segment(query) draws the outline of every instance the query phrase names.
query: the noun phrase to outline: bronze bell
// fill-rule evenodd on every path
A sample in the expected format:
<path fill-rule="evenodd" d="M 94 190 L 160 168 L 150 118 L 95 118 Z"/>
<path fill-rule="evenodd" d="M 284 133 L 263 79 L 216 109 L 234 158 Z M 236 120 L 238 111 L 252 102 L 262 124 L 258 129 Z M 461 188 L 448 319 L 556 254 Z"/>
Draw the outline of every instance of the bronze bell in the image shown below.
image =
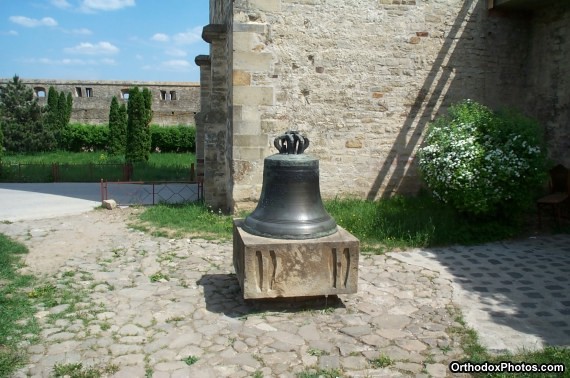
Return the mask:
<path fill-rule="evenodd" d="M 274 145 L 280 152 L 264 159 L 263 184 L 260 199 L 256 208 L 253 213 L 245 218 L 243 229 L 247 232 L 259 236 L 282 239 L 304 239 L 317 238 L 333 234 L 337 231 L 337 226 L 335 221 L 325 210 L 321 199 L 319 181 L 319 160 L 303 153 L 309 145 L 309 140 L 301 135 L 296 131 L 288 131 L 284 134 L 274 139 Z"/>

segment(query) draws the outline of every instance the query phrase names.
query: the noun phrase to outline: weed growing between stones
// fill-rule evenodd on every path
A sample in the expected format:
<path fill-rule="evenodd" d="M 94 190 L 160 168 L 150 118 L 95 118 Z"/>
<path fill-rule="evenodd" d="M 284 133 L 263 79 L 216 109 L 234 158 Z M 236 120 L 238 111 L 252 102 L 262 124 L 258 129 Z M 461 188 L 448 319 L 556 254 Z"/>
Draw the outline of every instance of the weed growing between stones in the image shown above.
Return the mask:
<path fill-rule="evenodd" d="M 323 350 L 318 349 L 314 348 L 309 348 L 307 352 L 309 355 L 319 357 L 324 355 L 328 355 L 329 353 Z"/>
<path fill-rule="evenodd" d="M 390 357 L 383 354 L 372 360 L 370 360 L 370 364 L 375 368 L 383 368 L 389 366 L 393 364 L 393 362 L 390 358 Z"/>
<path fill-rule="evenodd" d="M 308 369 L 302 372 L 297 373 L 296 377 L 299 378 L 339 378 L 343 376 L 341 371 L 338 369 Z"/>
<path fill-rule="evenodd" d="M 163 281 L 168 281 L 169 279 L 168 275 L 165 274 L 161 272 L 158 272 L 150 276 L 150 281 L 154 283 L 155 282 Z"/>
<path fill-rule="evenodd" d="M 198 361 L 198 357 L 191 355 L 182 360 L 184 362 L 188 365 L 192 365 Z"/>
<path fill-rule="evenodd" d="M 84 367 L 82 363 L 74 363 L 62 364 L 56 363 L 53 368 L 53 373 L 55 377 L 87 378 L 99 378 L 105 375 L 111 375 L 119 371 L 119 367 L 115 364 L 111 364 L 104 366 Z"/>

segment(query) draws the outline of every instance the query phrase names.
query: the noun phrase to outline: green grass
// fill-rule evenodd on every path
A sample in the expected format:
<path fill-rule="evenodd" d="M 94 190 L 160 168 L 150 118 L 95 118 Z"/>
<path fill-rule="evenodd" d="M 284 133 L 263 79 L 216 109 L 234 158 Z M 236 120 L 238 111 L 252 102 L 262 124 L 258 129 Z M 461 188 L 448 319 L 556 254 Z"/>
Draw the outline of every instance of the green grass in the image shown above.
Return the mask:
<path fill-rule="evenodd" d="M 7 182 L 54 182 L 54 173 L 51 165 L 58 163 L 59 167 L 57 174 L 59 182 L 97 182 L 102 178 L 109 181 L 118 181 L 123 179 L 123 172 L 124 156 L 110 156 L 103 152 L 81 152 L 77 153 L 71 152 L 60 151 L 36 154 L 5 155 L 2 159 L 2 163 L 0 171 L 0 181 Z M 148 162 L 133 164 L 133 175 L 130 180 L 137 181 L 177 181 L 188 180 L 190 173 L 190 165 L 195 162 L 195 155 L 191 153 L 152 153 Z"/>
<path fill-rule="evenodd" d="M 163 204 L 147 208 L 138 218 L 144 223 L 135 225 L 135 228 L 153 233 L 162 232 L 159 234 L 178 236 L 189 234 L 194 236 L 198 236 L 210 239 L 214 238 L 219 239 L 230 239 L 232 231 L 232 217 L 213 211 L 201 203 L 192 203 L 181 205 L 169 205 Z"/>
<path fill-rule="evenodd" d="M 360 199 L 338 199 L 325 201 L 325 207 L 338 224 L 352 233 L 361 240 L 361 250 L 381 253 L 386 251 L 419 247 L 428 247 L 457 244 L 467 245 L 507 239 L 520 234 L 523 230 L 520 225 L 498 219 L 469 219 L 457 213 L 447 206 L 433 199 L 426 192 L 414 197 L 399 196 L 374 202 Z M 232 231 L 232 216 L 223 215 L 201 204 L 190 204 L 186 205 L 160 205 L 149 208 L 139 217 L 142 223 L 135 226 L 139 229 L 159 235 L 172 235 L 194 234 L 213 238 L 230 239 Z"/>
<path fill-rule="evenodd" d="M 53 373 L 54 377 L 86 378 L 99 378 L 113 374 L 119 371 L 119 366 L 112 364 L 102 367 L 97 366 L 95 367 L 84 367 L 82 363 L 74 363 L 62 364 L 56 363 L 53 368 Z"/>
<path fill-rule="evenodd" d="M 34 154 L 5 154 L 2 158 L 2 164 L 15 164 L 19 163 L 26 164 L 34 163 L 35 164 L 50 164 L 54 163 L 65 164 L 99 164 L 103 163 L 112 164 L 121 164 L 125 162 L 123 156 L 112 156 L 108 155 L 104 152 L 78 152 L 57 151 Z M 191 163 L 195 163 L 195 155 L 192 153 L 151 153 L 149 163 L 153 165 L 169 167 L 182 166 L 189 166 Z"/>
<path fill-rule="evenodd" d="M 373 202 L 359 199 L 338 199 L 325 201 L 325 207 L 338 223 L 361 240 L 363 250 L 382 252 L 387 250 L 404 249 L 412 247 L 429 247 L 456 244 L 468 245 L 499 240 L 512 237 L 521 232 L 521 228 L 509 222 L 493 219 L 469 219 L 434 199 L 425 192 L 413 197 L 398 196 Z"/>
<path fill-rule="evenodd" d="M 526 351 L 522 350 L 518 353 L 513 354 L 505 353 L 497 355 L 489 353 L 480 343 L 476 332 L 472 329 L 467 327 L 464 320 L 460 314 L 456 314 L 456 321 L 462 326 L 457 328 L 453 328 L 448 331 L 451 333 L 455 333 L 460 336 L 461 344 L 465 354 L 464 362 L 481 363 L 487 362 L 494 363 L 506 362 L 517 363 L 524 362 L 528 364 L 563 364 L 566 368 L 565 374 L 556 373 L 473 373 L 474 377 L 497 378 L 529 378 L 533 377 L 548 378 L 568 376 L 568 370 L 570 367 L 570 348 L 548 346 L 540 350 L 532 351 Z"/>
<path fill-rule="evenodd" d="M 32 299 L 25 293 L 25 289 L 35 284 L 33 276 L 19 274 L 17 270 L 21 265 L 21 256 L 28 252 L 25 247 L 0 234 L 0 377 L 8 376 L 17 368 L 26 362 L 26 356 L 18 345 L 22 341 L 26 340 L 33 342 L 39 333 L 39 327 L 34 317 L 35 310 Z M 31 339 L 25 335 L 36 335 Z"/>
<path fill-rule="evenodd" d="M 296 374 L 296 378 L 338 378 L 343 377 L 342 372 L 338 369 L 308 369 L 304 371 Z"/>

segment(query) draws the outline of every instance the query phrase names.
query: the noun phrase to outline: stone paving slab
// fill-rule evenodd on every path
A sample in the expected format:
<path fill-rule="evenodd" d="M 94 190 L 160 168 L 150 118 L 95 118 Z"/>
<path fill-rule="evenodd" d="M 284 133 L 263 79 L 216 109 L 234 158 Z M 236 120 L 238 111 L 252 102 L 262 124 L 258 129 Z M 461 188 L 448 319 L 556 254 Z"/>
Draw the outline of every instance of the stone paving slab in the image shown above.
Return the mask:
<path fill-rule="evenodd" d="M 479 334 L 481 343 L 491 351 L 500 352 L 507 351 L 516 352 L 521 349 L 534 350 L 549 345 L 570 346 L 570 235 L 561 234 L 550 236 L 539 236 L 517 241 L 496 243 L 467 247 L 459 246 L 427 250 L 419 250 L 389 255 L 399 261 L 434 271 L 439 274 L 440 278 L 450 280 L 453 287 L 453 301 L 462 311 L 467 324 Z"/>
<path fill-rule="evenodd" d="M 42 329 L 40 344 L 21 344 L 30 354 L 29 364 L 18 371 L 14 377 L 47 377 L 57 363 L 81 362 L 86 366 L 116 366 L 119 370 L 112 377 L 249 377 L 259 372 L 263 377 L 292 377 L 309 369 L 341 369 L 345 377 L 451 376 L 446 365 L 462 356 L 458 338 L 450 329 L 457 327 L 455 305 L 460 305 L 471 327 L 481 322 L 497 328 L 478 328 L 483 340 L 487 342 L 508 327 L 522 335 L 528 334 L 549 343 L 563 342 L 567 319 L 562 317 L 568 307 L 568 235 L 520 242 L 491 244 L 479 247 L 458 247 L 361 257 L 357 294 L 302 301 L 243 301 L 232 265 L 231 242 L 221 243 L 197 239 L 170 239 L 154 237 L 127 228 L 124 221 L 110 222 L 107 211 L 96 211 L 86 215 L 0 225 L 0 231 L 22 241 L 35 253 L 71 247 L 66 259 L 56 258 L 47 278 L 61 292 L 70 291 L 79 294 L 79 302 L 38 309 L 37 317 Z M 80 238 L 87 238 L 81 231 L 91 229 L 91 237 L 83 244 L 61 243 L 72 231 Z M 511 333 L 495 349 L 509 349 Z M 558 326 L 558 335 L 546 330 L 545 325 Z M 392 362 L 389 366 L 377 365 L 385 356 Z M 189 356 L 195 357 L 195 364 L 187 364 Z M 478 310 L 489 314 L 484 319 Z"/>

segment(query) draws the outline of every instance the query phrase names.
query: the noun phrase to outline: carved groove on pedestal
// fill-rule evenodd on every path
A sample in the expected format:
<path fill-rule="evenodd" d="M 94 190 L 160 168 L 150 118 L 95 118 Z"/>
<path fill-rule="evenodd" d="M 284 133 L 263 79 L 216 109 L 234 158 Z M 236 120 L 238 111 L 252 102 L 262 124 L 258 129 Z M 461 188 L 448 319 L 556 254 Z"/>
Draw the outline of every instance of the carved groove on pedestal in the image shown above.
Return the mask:
<path fill-rule="evenodd" d="M 269 283 L 269 290 L 273 290 L 273 286 L 275 282 L 275 278 L 277 269 L 277 262 L 276 255 L 274 250 L 270 250 L 269 253 L 270 253 L 271 263 L 272 272 L 271 273 L 271 279 Z"/>
<path fill-rule="evenodd" d="M 336 248 L 332 248 L 329 260 L 329 270 L 331 274 L 331 286 L 336 289 L 337 277 L 337 257 Z"/>
<path fill-rule="evenodd" d="M 275 278 L 277 267 L 277 261 L 275 251 L 271 250 L 268 252 L 259 250 L 261 251 L 256 251 L 256 255 L 257 269 L 254 270 L 257 272 L 256 282 L 257 284 L 257 289 L 261 292 L 267 292 L 273 290 L 273 286 L 275 282 Z"/>
<path fill-rule="evenodd" d="M 263 291 L 263 278 L 264 274 L 263 269 L 263 259 L 261 251 L 256 251 L 257 265 L 257 270 L 256 268 L 257 275 L 256 280 L 258 288 L 259 291 Z"/>
<path fill-rule="evenodd" d="M 343 288 L 346 288 L 348 282 L 350 267 L 350 257 L 349 248 L 345 248 L 343 252 L 343 263 L 344 271 Z"/>

